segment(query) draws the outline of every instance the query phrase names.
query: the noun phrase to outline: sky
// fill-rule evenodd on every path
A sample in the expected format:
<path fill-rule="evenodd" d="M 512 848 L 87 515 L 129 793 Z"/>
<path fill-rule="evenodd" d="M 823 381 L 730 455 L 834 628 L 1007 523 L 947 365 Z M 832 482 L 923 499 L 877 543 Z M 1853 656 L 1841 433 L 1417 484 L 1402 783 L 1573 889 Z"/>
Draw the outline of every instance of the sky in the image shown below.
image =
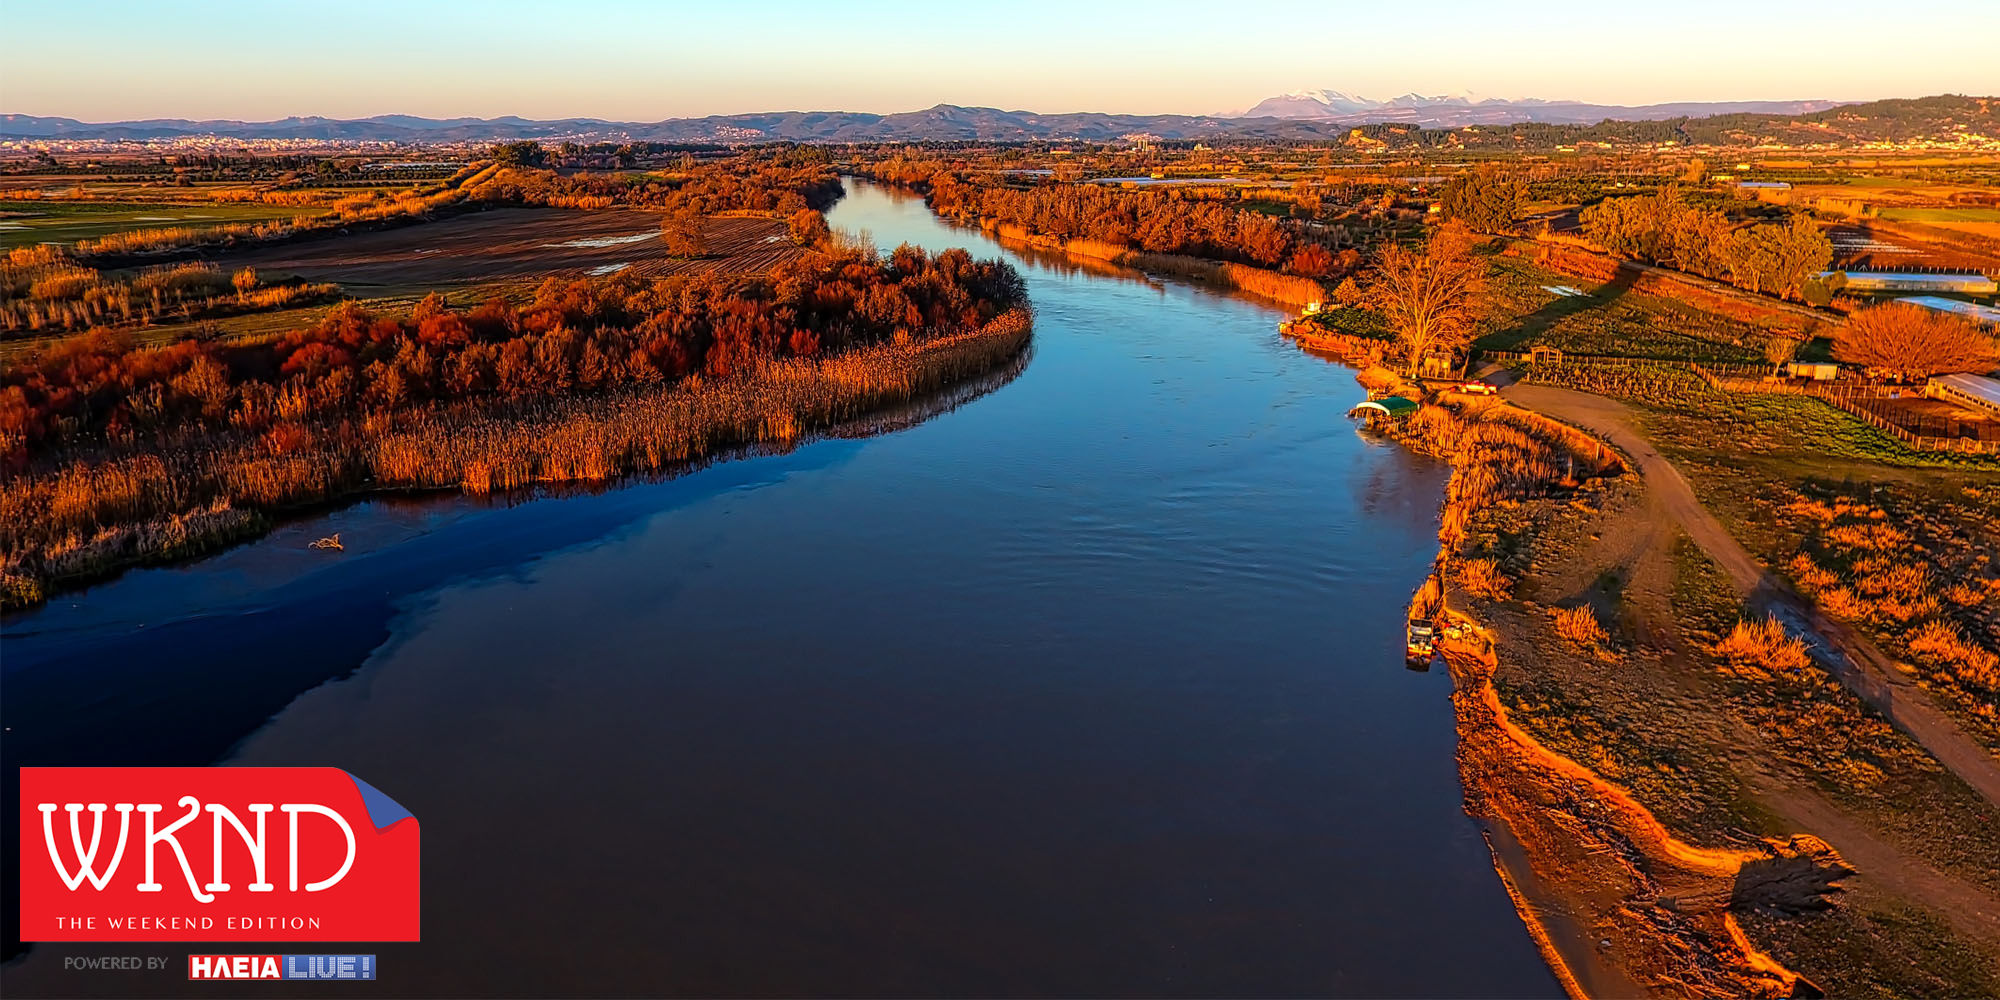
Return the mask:
<path fill-rule="evenodd" d="M 260 120 L 303 114 L 347 118 L 373 115 L 583 117 L 628 121 L 777 110 L 909 111 L 943 103 L 1049 112 L 1223 114 L 1291 90 L 1327 88 L 1374 98 L 1469 91 L 1480 97 L 1574 99 L 1615 105 L 1694 100 L 1869 99 L 1948 93 L 2000 95 L 2000 0 L 1740 0 L 1736 2 L 1612 0 L 1322 0 L 1318 2 L 1021 0 L 974 3 L 577 0 L 403 0 L 143 2 L 0 0 L 7 58 L 0 66 L 0 112 L 106 121 L 155 117 Z"/>

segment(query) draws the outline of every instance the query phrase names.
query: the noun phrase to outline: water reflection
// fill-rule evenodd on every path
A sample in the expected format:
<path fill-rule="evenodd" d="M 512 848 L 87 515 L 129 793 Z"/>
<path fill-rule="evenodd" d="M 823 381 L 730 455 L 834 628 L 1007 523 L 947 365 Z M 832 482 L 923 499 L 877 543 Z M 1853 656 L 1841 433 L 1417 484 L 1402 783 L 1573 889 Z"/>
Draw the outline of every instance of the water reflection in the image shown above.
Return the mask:
<path fill-rule="evenodd" d="M 827 439 L 653 483 L 508 507 L 455 502 L 433 521 L 364 504 L 297 527 L 304 534 L 381 532 L 381 547 L 250 588 L 247 568 L 289 542 L 280 536 L 164 577 L 134 573 L 8 641 L 8 714 L 52 742 L 100 728 L 98 704 L 13 684 L 17 655 L 44 679 L 68 670 L 116 691 L 162 663 L 179 683 L 226 701 L 294 668 L 335 677 L 267 710 L 283 683 L 233 711 L 276 713 L 234 749 L 188 738 L 186 721 L 155 723 L 150 740 L 244 764 L 332 764 L 354 771 L 413 809 L 425 835 L 425 942 L 371 947 L 397 992 L 499 995 L 721 994 L 1552 995 L 1558 991 L 1523 932 L 1459 803 L 1446 679 L 1402 672 L 1402 605 L 1433 553 L 1442 468 L 1358 437 L 1344 419 L 1353 384 L 1278 338 L 1271 309 L 1213 292 L 1023 259 L 1038 314 L 1034 360 L 998 390 L 887 435 Z M 1002 251 L 976 234 L 942 227 L 917 201 L 862 186 L 830 220 L 896 242 Z M 5 971 L 8 991 L 131 990 L 130 984 L 65 977 L 52 947 Z M 181 617 L 141 629 L 130 609 L 149 602 Z"/>

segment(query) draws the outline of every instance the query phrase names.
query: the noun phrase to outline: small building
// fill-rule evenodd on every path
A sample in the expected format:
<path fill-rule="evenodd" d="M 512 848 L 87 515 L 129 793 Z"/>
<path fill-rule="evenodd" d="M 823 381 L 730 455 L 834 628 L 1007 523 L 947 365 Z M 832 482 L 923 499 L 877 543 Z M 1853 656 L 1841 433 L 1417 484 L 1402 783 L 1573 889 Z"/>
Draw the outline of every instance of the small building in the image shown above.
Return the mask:
<path fill-rule="evenodd" d="M 1925 395 L 1971 409 L 2000 415 L 2000 379 L 1977 375 L 1960 373 L 1931 377 L 1925 388 Z"/>
<path fill-rule="evenodd" d="M 1740 189 L 1783 191 L 1789 191 L 1792 187 L 1791 183 L 1780 181 L 1740 181 L 1735 185 Z"/>
<path fill-rule="evenodd" d="M 1818 276 L 1824 279 L 1838 273 L 1844 276 L 1845 290 L 1851 292 L 1876 292 L 1899 291 L 1928 292 L 1952 292 L 1964 294 L 1992 294 L 2000 289 L 1994 280 L 1976 272 L 1964 273 L 1937 273 L 1862 271 L 1824 272 Z"/>
<path fill-rule="evenodd" d="M 1836 363 L 1822 362 L 1793 362 L 1786 363 L 1787 377 L 1811 379 L 1817 381 L 1829 381 L 1837 379 L 1839 374 L 1839 367 Z"/>
<path fill-rule="evenodd" d="M 1977 322 L 1996 326 L 2000 326 L 2000 308 L 1935 296 L 1908 296 L 1896 300 L 1928 309 L 1960 315 Z"/>

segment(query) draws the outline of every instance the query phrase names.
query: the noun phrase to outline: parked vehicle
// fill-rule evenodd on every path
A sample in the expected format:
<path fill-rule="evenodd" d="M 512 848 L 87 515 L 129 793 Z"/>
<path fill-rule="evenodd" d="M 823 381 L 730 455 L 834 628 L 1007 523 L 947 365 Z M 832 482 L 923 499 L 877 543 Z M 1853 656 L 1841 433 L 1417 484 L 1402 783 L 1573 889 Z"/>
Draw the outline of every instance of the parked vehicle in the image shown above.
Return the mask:
<path fill-rule="evenodd" d="M 1478 395 L 1495 395 L 1498 391 L 1498 387 L 1482 380 L 1471 380 L 1462 383 L 1455 387 L 1457 391 Z"/>

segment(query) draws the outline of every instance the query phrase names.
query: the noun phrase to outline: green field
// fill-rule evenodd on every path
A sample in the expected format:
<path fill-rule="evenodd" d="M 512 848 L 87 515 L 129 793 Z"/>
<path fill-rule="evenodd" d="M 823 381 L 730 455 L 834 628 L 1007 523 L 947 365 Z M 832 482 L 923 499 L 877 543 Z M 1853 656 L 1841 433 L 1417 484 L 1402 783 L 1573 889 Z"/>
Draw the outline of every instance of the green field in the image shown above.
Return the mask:
<path fill-rule="evenodd" d="M 1661 297 L 1598 284 L 1509 257 L 1495 257 L 1488 284 L 1493 306 L 1474 345 L 1487 350 L 1525 351 L 1535 346 L 1552 346 L 1573 353 L 1694 361 L 1740 362 L 1759 361 L 1769 332 L 1753 324 L 1698 310 Z M 1585 294 L 1564 297 L 1545 289 L 1553 287 L 1574 288 Z"/>
<path fill-rule="evenodd" d="M 316 214 L 322 210 L 292 206 L 275 206 L 259 204 L 181 204 L 98 202 L 51 199 L 0 200 L 0 249 L 46 243 L 70 244 L 123 231 L 187 226 L 204 228 L 222 224 L 287 219 Z"/>
<path fill-rule="evenodd" d="M 1696 373 L 1683 368 L 1626 366 L 1615 362 L 1518 367 L 1525 380 L 1605 395 L 1636 404 L 1643 426 L 1664 452 L 1696 463 L 1756 464 L 1767 483 L 1822 474 L 1875 479 L 1886 469 L 1940 468 L 2000 472 L 2000 458 L 1914 450 L 1884 432 L 1822 400 L 1803 395 L 1772 393 L 1738 393 L 1709 388 Z"/>
<path fill-rule="evenodd" d="M 1956 208 L 1884 208 L 1879 211 L 1879 217 L 1885 220 L 1922 223 L 1981 222 L 2000 222 L 2000 208 L 1972 207 Z"/>

